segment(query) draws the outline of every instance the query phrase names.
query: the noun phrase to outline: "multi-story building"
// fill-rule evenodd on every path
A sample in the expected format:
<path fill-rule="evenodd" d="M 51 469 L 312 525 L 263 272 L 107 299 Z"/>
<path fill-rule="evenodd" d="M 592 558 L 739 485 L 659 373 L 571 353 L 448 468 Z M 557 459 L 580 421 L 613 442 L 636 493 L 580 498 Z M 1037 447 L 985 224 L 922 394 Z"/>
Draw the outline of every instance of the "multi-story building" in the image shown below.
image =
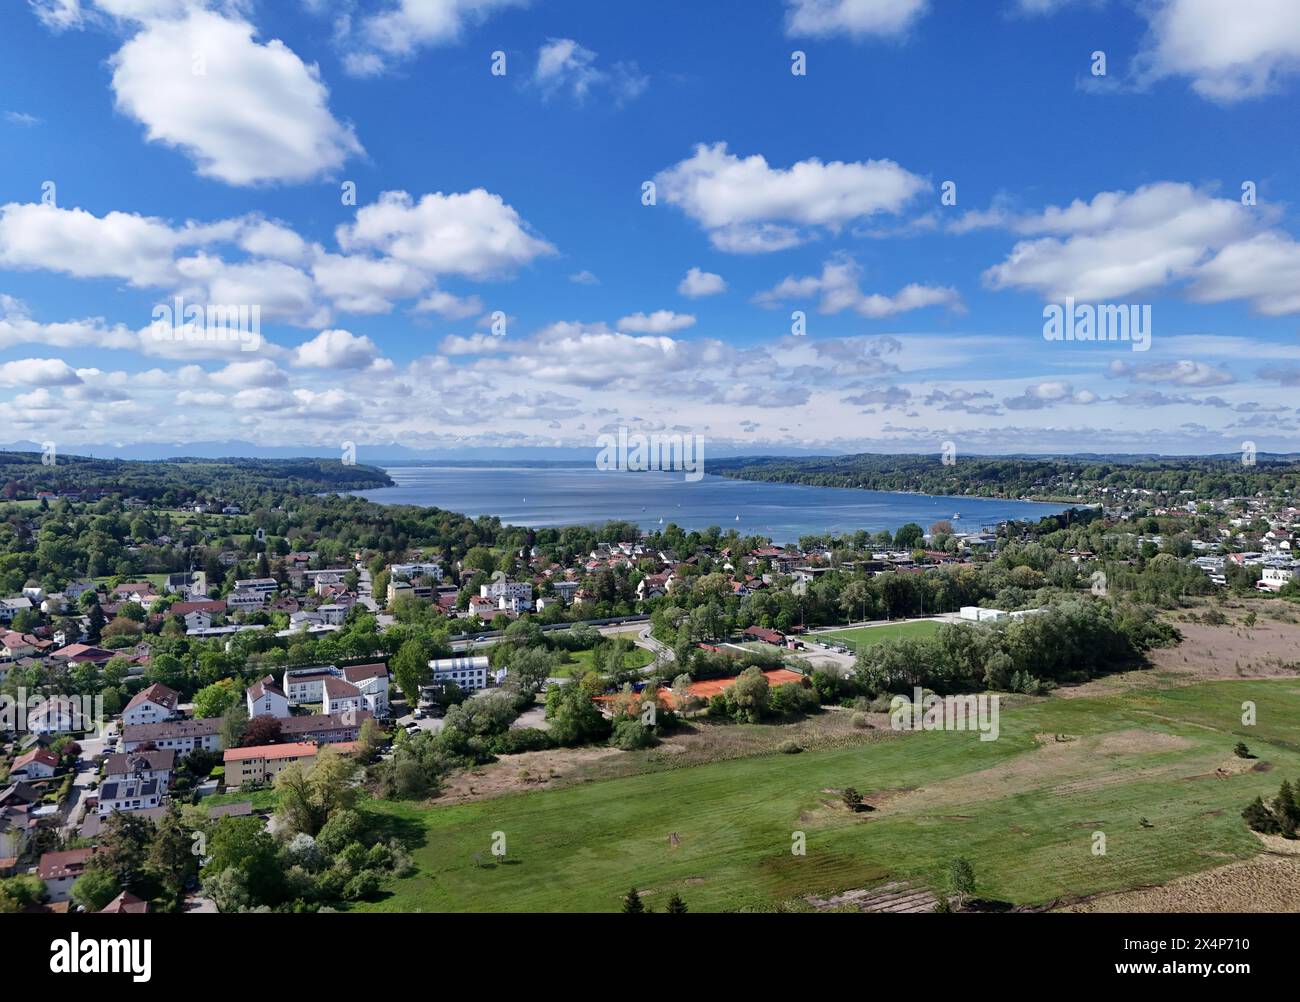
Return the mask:
<path fill-rule="evenodd" d="M 365 708 L 376 716 L 383 717 L 389 714 L 389 674 L 386 664 L 380 663 L 347 667 L 343 669 L 343 678 L 357 688 L 365 699 Z"/>
<path fill-rule="evenodd" d="M 433 562 L 414 562 L 410 563 L 393 564 L 388 567 L 391 577 L 412 580 L 422 577 L 437 582 L 442 580 L 443 571 L 439 563 Z"/>
<path fill-rule="evenodd" d="M 226 786 L 231 789 L 251 783 L 269 783 L 283 769 L 294 763 L 314 764 L 318 750 L 314 743 L 304 742 L 228 749 L 224 754 Z"/>
<path fill-rule="evenodd" d="M 315 665 L 315 666 L 287 669 L 284 674 L 281 687 L 291 706 L 322 702 L 324 694 L 323 687 L 325 679 L 339 677 L 339 670 L 331 665 Z"/>
<path fill-rule="evenodd" d="M 198 748 L 214 751 L 222 750 L 221 728 L 223 723 L 223 718 L 205 718 L 201 719 L 165 721 L 161 723 L 127 726 L 123 727 L 122 746 L 127 753 L 138 750 L 145 745 L 150 745 L 157 749 L 171 749 L 183 756 Z"/>
<path fill-rule="evenodd" d="M 233 591 L 247 591 L 259 593 L 264 597 L 272 595 L 278 590 L 278 583 L 275 578 L 267 577 L 268 578 L 236 579 Z"/>
<path fill-rule="evenodd" d="M 430 660 L 429 664 L 432 674 L 431 679 L 433 686 L 443 686 L 452 682 L 462 690 L 474 691 L 487 687 L 489 658 L 485 656 L 470 656 Z"/>
<path fill-rule="evenodd" d="M 246 692 L 246 707 L 250 719 L 265 715 L 284 719 L 292 715 L 286 694 L 272 675 L 253 684 Z"/>
<path fill-rule="evenodd" d="M 179 693 L 159 683 L 155 683 L 143 690 L 130 700 L 123 712 L 122 717 L 124 725 L 138 725 L 156 723 L 176 718 L 178 714 Z"/>
<path fill-rule="evenodd" d="M 99 788 L 97 813 L 102 817 L 117 811 L 127 813 L 160 807 L 162 802 L 163 788 L 158 779 L 144 779 L 131 778 L 121 781 L 104 782 Z"/>
<path fill-rule="evenodd" d="M 480 596 L 491 600 L 499 604 L 503 598 L 510 602 L 520 602 L 526 605 L 530 605 L 532 601 L 533 587 L 530 582 L 518 582 L 499 580 L 480 586 Z"/>
<path fill-rule="evenodd" d="M 104 782 L 126 782 L 133 779 L 157 781 L 161 789 L 165 791 L 170 784 L 173 773 L 176 755 L 173 749 L 112 754 L 106 758 L 104 768 Z"/>

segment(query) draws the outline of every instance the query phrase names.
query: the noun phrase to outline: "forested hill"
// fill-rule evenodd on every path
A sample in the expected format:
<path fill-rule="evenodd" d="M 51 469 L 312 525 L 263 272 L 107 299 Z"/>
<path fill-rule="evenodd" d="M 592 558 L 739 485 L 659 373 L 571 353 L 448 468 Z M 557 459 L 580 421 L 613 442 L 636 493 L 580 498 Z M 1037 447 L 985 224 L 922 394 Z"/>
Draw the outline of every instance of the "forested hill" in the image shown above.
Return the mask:
<path fill-rule="evenodd" d="M 1150 490 L 1166 496 L 1189 490 L 1198 498 L 1284 493 L 1300 495 L 1300 462 L 1294 456 L 1271 458 L 1259 455 L 1253 465 L 1245 465 L 1239 457 L 1081 457 L 1069 458 L 958 456 L 952 465 L 944 465 L 940 456 L 859 454 L 844 456 L 799 458 L 791 457 L 730 458 L 710 461 L 708 473 L 748 480 L 935 494 L 1017 498 L 1102 498 L 1101 488 Z"/>
<path fill-rule="evenodd" d="M 52 464 L 44 464 L 40 453 L 0 452 L 0 499 L 32 499 L 39 492 L 112 494 L 168 503 L 218 499 L 228 503 L 247 504 L 267 493 L 306 493 L 359 490 L 390 486 L 394 483 L 382 469 L 315 458 L 285 459 L 211 459 L 181 458 L 163 461 L 137 461 L 56 455 Z"/>

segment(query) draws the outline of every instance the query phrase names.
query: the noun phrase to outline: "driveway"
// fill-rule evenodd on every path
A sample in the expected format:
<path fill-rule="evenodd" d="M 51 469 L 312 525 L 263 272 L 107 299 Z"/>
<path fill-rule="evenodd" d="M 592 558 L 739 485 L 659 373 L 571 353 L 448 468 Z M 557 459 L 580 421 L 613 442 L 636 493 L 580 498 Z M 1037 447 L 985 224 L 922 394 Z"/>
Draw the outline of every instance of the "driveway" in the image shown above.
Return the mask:
<path fill-rule="evenodd" d="M 91 762 L 84 759 L 74 780 L 73 788 L 63 808 L 63 826 L 66 833 L 75 834 L 79 826 L 87 798 L 93 794 L 89 785 L 97 779 L 98 772 L 97 767 Z"/>

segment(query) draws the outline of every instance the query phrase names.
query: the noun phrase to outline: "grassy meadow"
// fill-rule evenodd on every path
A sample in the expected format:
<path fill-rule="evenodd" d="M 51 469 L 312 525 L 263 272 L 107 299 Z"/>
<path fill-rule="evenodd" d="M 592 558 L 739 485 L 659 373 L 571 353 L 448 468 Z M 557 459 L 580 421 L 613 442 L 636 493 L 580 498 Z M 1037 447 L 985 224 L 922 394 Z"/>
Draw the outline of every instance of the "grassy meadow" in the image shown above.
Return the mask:
<path fill-rule="evenodd" d="M 658 911 L 675 890 L 694 911 L 773 908 L 810 894 L 842 891 L 893 878 L 941 889 L 950 859 L 963 854 L 973 862 L 980 897 L 1020 905 L 1157 883 L 1252 855 L 1259 848 L 1239 812 L 1256 795 L 1274 793 L 1282 778 L 1300 779 L 1300 680 L 1208 682 L 1098 698 L 1054 697 L 1002 711 L 1000 739 L 981 743 L 974 732 L 917 732 L 849 748 L 738 759 L 456 805 L 369 802 L 412 847 L 418 873 L 390 884 L 388 896 L 358 908 L 395 911 L 615 911 L 631 885 Z M 876 810 L 854 814 L 842 805 L 838 792 L 849 785 L 861 792 Z M 494 832 L 505 832 L 507 856 L 495 862 L 489 850 Z M 1258 704 L 1258 724 L 1245 728 L 1240 720 L 1245 699 Z M 792 832 L 806 833 L 807 855 L 792 855 Z M 1233 758 L 1236 741 L 1246 740 L 1257 760 Z M 1095 831 L 1106 835 L 1106 855 L 1093 854 Z"/>

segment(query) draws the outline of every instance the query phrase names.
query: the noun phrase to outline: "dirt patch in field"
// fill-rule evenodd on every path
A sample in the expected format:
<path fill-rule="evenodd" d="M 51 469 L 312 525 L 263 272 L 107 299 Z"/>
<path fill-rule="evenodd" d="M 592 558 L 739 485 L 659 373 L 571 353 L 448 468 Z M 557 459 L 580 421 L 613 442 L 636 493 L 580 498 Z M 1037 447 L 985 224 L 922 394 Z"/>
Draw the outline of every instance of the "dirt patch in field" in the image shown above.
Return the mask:
<path fill-rule="evenodd" d="M 1165 885 L 1102 895 L 1053 909 L 1066 912 L 1180 913 L 1278 912 L 1292 913 L 1300 911 L 1300 855 L 1267 852 L 1250 860 L 1234 862 L 1196 875 L 1180 878 Z"/>
<path fill-rule="evenodd" d="M 1191 780 L 1224 779 L 1247 773 L 1266 772 L 1272 769 L 1271 763 L 1233 757 L 1225 761 L 1212 772 L 1188 777 L 1186 779 Z"/>
<path fill-rule="evenodd" d="M 933 912 L 937 902 L 936 896 L 929 890 L 915 888 L 904 882 L 891 882 L 877 887 L 851 890 L 825 897 L 810 896 L 805 899 L 816 911 L 914 913 Z"/>
<path fill-rule="evenodd" d="M 886 813 L 907 810 L 927 810 L 1000 798 L 1049 786 L 1054 794 L 1071 794 L 1149 778 L 1177 777 L 1178 763 L 1141 766 L 1139 757 L 1182 750 L 1193 746 L 1187 739 L 1157 731 L 1127 730 L 1057 742 L 1052 735 L 1042 735 L 1037 749 L 987 769 L 942 781 L 919 789 L 909 795 L 887 799 L 880 805 Z M 1122 769 L 1107 767 L 1105 759 L 1119 757 L 1129 757 Z"/>
<path fill-rule="evenodd" d="M 1156 668 L 1194 675 L 1206 679 L 1243 678 L 1269 678 L 1295 676 L 1300 665 L 1300 625 L 1261 620 L 1253 628 L 1237 625 L 1211 626 L 1198 623 L 1176 623 L 1185 638 L 1177 647 L 1152 651 L 1151 660 Z"/>
<path fill-rule="evenodd" d="M 1133 754 L 1151 754 L 1170 751 L 1180 751 L 1193 746 L 1189 739 L 1161 732 L 1132 729 L 1120 732 L 1114 732 L 1102 735 L 1093 748 L 1097 753 L 1104 755 Z"/>
<path fill-rule="evenodd" d="M 1173 687 L 1209 680 L 1293 677 L 1300 675 L 1300 624 L 1280 621 L 1270 616 L 1275 611 L 1266 604 L 1248 604 L 1240 609 L 1228 610 L 1234 621 L 1221 626 L 1185 621 L 1174 616 L 1171 621 L 1183 635 L 1183 642 L 1173 647 L 1154 650 L 1148 655 L 1152 666 L 1145 669 L 1108 675 L 1077 686 L 1062 687 L 1057 693 L 1064 698 L 1094 697 L 1112 695 L 1140 688 Z M 1256 608 L 1258 621 L 1254 627 L 1246 627 L 1242 621 L 1246 607 Z"/>
<path fill-rule="evenodd" d="M 525 790 L 548 789 L 575 781 L 589 768 L 610 758 L 624 754 L 615 748 L 576 748 L 540 751 L 507 756 L 494 763 L 454 774 L 448 778 L 436 802 L 440 804 L 455 804 L 485 799 Z"/>

